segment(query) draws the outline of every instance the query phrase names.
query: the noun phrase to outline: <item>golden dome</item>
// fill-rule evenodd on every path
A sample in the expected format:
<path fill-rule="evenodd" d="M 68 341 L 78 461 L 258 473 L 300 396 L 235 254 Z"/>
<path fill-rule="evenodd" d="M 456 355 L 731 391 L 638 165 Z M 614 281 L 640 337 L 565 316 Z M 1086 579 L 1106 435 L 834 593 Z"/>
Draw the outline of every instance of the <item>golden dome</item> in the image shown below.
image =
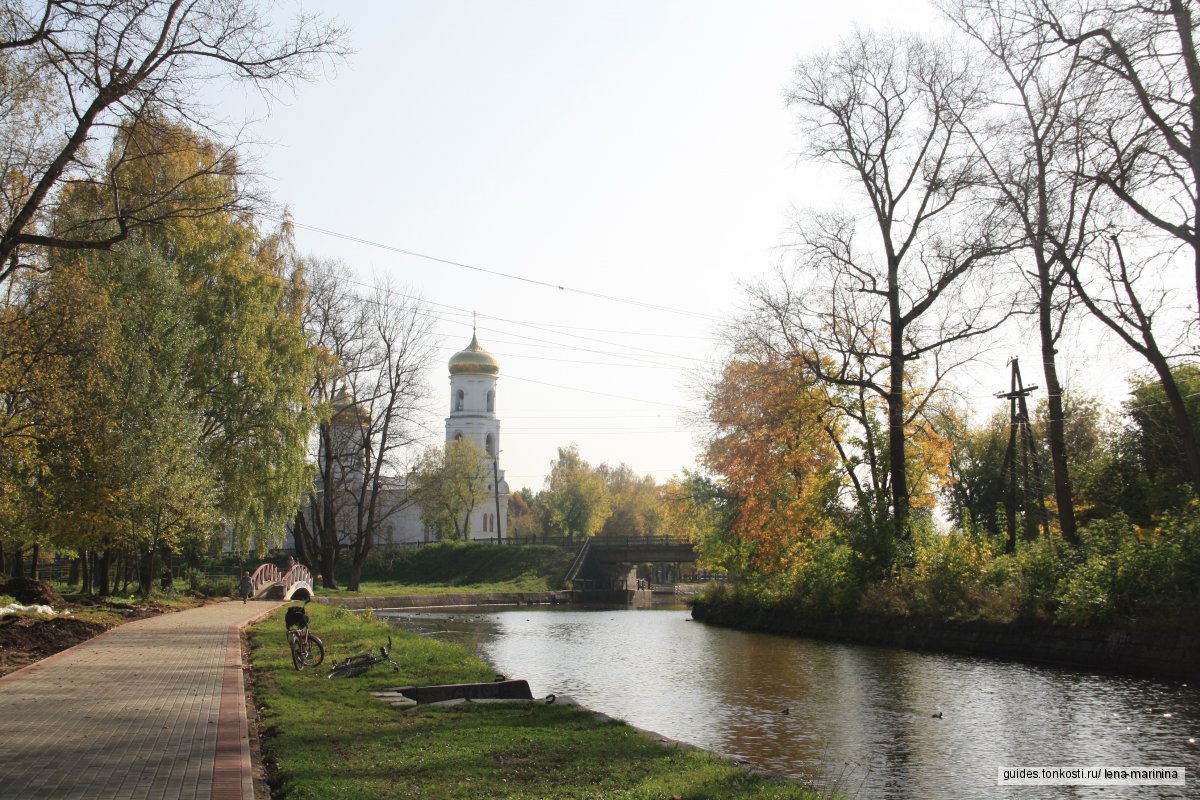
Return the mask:
<path fill-rule="evenodd" d="M 370 410 L 366 405 L 356 402 L 354 396 L 343 387 L 332 400 L 332 409 L 331 424 L 335 426 L 368 428 L 370 422 Z"/>
<path fill-rule="evenodd" d="M 493 375 L 499 375 L 499 363 L 494 357 L 480 346 L 474 333 L 468 347 L 452 356 L 448 361 L 449 373 L 453 375 L 467 373 L 475 373 Z"/>

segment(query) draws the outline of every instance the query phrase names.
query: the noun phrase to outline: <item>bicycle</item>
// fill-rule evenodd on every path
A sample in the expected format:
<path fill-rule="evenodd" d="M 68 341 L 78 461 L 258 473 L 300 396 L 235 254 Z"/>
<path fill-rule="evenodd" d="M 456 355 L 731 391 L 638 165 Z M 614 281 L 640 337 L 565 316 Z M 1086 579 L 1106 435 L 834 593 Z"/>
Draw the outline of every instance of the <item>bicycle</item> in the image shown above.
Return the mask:
<path fill-rule="evenodd" d="M 288 609 L 285 619 L 288 641 L 294 667 L 299 671 L 303 670 L 305 666 L 316 666 L 322 663 L 324 658 L 324 648 L 322 640 L 310 631 L 308 615 L 302 606 L 293 606 Z"/>
<path fill-rule="evenodd" d="M 380 648 L 378 655 L 372 651 L 350 656 L 340 662 L 335 660 L 327 678 L 344 678 L 361 676 L 367 672 L 374 666 L 385 661 L 392 666 L 393 671 L 399 671 L 399 664 L 390 659 L 389 655 L 392 647 L 392 640 L 389 634 L 387 645 Z"/>

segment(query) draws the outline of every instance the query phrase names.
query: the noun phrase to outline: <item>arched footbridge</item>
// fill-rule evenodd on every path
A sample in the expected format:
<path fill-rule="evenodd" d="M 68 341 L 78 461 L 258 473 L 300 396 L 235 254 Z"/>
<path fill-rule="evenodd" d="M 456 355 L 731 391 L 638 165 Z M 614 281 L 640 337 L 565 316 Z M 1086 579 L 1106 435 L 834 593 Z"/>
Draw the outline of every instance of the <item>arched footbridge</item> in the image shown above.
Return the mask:
<path fill-rule="evenodd" d="M 315 596 L 315 591 L 312 573 L 305 565 L 294 564 L 286 572 L 275 564 L 265 563 L 256 569 L 252 576 L 253 587 L 252 598 L 257 599 L 281 599 L 287 601 L 294 599 L 307 599 Z"/>

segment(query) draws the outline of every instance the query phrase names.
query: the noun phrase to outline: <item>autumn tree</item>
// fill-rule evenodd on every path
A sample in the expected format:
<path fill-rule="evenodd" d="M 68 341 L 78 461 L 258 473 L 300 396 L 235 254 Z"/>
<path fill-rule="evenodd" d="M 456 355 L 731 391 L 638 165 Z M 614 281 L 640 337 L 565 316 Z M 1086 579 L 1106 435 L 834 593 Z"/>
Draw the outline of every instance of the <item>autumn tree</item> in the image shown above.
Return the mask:
<path fill-rule="evenodd" d="M 34 263 L 42 249 L 106 249 L 128 238 L 134 230 L 163 223 L 172 216 L 228 213 L 249 203 L 244 180 L 234 196 L 216 196 L 217 203 L 188 206 L 160 200 L 212 177 L 212 163 L 202 162 L 180 175 L 163 195 L 124 196 L 111 161 L 131 162 L 140 156 L 115 149 L 108 159 L 96 158 L 97 145 L 109 138 L 114 130 L 153 123 L 149 114 L 174 126 L 196 127 L 213 118 L 196 101 L 201 87 L 227 82 L 246 85 L 268 95 L 278 88 L 308 77 L 324 59 L 345 54 L 344 33 L 319 18 L 302 14 L 285 30 L 272 20 L 274 10 L 253 0 L 102 0 L 98 2 L 7 0 L 0 4 L 0 136 L 6 143 L 0 165 L 0 284 L 7 280 L 22 263 Z M 91 184 L 105 203 L 92 207 L 86 219 L 73 215 L 74 224 L 61 224 L 66 185 Z M 210 138 L 217 139 L 213 124 L 208 124 Z"/>
<path fill-rule="evenodd" d="M 747 566 L 742 557 L 744 549 L 733 535 L 732 521 L 736 513 L 735 501 L 714 478 L 695 471 L 684 469 L 681 477 L 674 477 L 662 487 L 661 508 L 664 532 L 673 537 L 680 537 L 696 543 L 700 564 L 705 568 L 739 574 Z"/>
<path fill-rule="evenodd" d="M 582 459 L 576 446 L 558 448 L 558 458 L 551 464 L 551 471 L 546 480 L 546 488 L 540 496 L 546 510 L 548 526 L 553 533 L 570 537 L 589 537 L 598 533 L 612 513 L 611 496 L 603 475 Z"/>
<path fill-rule="evenodd" d="M 713 385 L 706 400 L 710 429 L 703 459 L 705 467 L 720 479 L 725 492 L 732 497 L 731 533 L 748 551 L 759 568 L 769 572 L 785 564 L 793 548 L 803 540 L 826 535 L 831 531 L 829 511 L 836 500 L 841 479 L 840 463 L 829 433 L 829 405 L 823 383 L 810 371 L 804 358 L 785 360 L 767 352 L 735 354 L 725 365 L 720 381 Z"/>
<path fill-rule="evenodd" d="M 508 504 L 508 533 L 511 538 L 519 540 L 533 539 L 546 534 L 545 526 L 544 513 L 540 499 L 528 488 L 523 488 L 510 494 Z"/>
<path fill-rule="evenodd" d="M 795 274 L 781 273 L 776 286 L 759 286 L 753 293 L 757 341 L 785 364 L 803 357 L 808 373 L 828 385 L 869 392 L 886 403 L 885 463 L 893 531 L 906 538 L 912 503 L 906 437 L 952 369 L 973 356 L 971 341 L 1001 325 L 1009 305 L 987 289 L 986 272 L 996 255 L 1013 247 L 1004 217 L 975 193 L 979 160 L 964 130 L 980 102 L 979 76 L 973 65 L 952 47 L 915 37 L 858 32 L 837 50 L 800 61 L 787 99 L 799 116 L 808 158 L 835 166 L 853 181 L 864 215 L 848 212 L 806 213 L 799 219 Z"/>

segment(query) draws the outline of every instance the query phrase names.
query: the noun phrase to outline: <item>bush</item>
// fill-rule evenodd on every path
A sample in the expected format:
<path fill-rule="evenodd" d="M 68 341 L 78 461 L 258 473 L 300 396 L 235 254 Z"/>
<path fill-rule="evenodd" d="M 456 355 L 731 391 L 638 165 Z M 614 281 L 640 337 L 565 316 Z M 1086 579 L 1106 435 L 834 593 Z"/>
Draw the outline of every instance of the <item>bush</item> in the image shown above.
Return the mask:
<path fill-rule="evenodd" d="M 1085 626 L 1128 624 L 1160 626 L 1180 623 L 1185 609 L 1193 608 L 1200 594 L 1200 515 L 1194 504 L 1177 514 L 1166 517 L 1152 530 L 1141 530 L 1121 516 L 1093 524 L 1083 531 L 1079 563 L 1065 574 L 1058 592 L 1057 621 L 1063 624 Z"/>
<path fill-rule="evenodd" d="M 184 576 L 188 583 L 190 590 L 209 597 L 236 597 L 238 580 L 233 577 L 208 575 L 198 570 L 189 570 Z"/>
<path fill-rule="evenodd" d="M 1020 541 L 1015 555 L 1002 557 L 1011 562 L 1011 577 L 1015 598 L 1014 617 L 1026 621 L 1049 622 L 1056 619 L 1059 605 L 1059 584 L 1078 561 L 1078 554 L 1059 537 L 1043 538 L 1030 542 Z"/>
<path fill-rule="evenodd" d="M 851 608 L 855 605 L 861 592 L 861 584 L 856 578 L 854 550 L 839 537 L 831 535 L 819 538 L 809 543 L 800 554 L 800 561 L 793 574 L 795 593 L 798 599 L 805 607 L 815 611 L 839 611 Z"/>
<path fill-rule="evenodd" d="M 913 564 L 899 573 L 899 582 L 911 599 L 913 610 L 922 614 L 951 618 L 970 611 L 984 584 L 984 580 L 995 554 L 992 543 L 984 536 L 967 533 L 953 532 L 945 534 L 929 529 L 916 529 L 913 535 Z"/>

